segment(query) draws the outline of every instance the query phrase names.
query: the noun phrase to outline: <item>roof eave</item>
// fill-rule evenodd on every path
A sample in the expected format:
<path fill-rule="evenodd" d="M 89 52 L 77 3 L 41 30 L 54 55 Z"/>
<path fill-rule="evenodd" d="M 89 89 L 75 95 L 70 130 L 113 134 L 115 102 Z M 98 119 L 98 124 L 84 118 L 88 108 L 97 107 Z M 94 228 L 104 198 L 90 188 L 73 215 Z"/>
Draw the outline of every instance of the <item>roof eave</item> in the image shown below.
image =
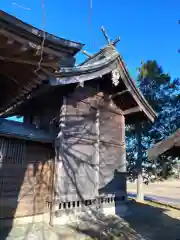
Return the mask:
<path fill-rule="evenodd" d="M 156 116 L 157 115 L 142 95 L 135 85 L 118 52 L 113 48 L 111 49 L 108 45 L 106 53 L 106 48 L 99 52 L 99 56 L 97 54 L 93 55 L 95 56 L 94 62 L 92 56 L 89 64 L 87 60 L 85 63 L 73 68 L 61 68 L 60 72 L 55 74 L 54 76 L 50 76 L 50 85 L 54 86 L 61 85 L 65 85 L 94 79 L 106 74 L 110 73 L 114 69 L 119 69 L 121 78 L 126 87 L 132 95 L 134 99 L 139 107 L 139 112 L 143 112 L 149 121 L 153 122 Z"/>
<path fill-rule="evenodd" d="M 156 144 L 151 148 L 147 151 L 149 159 L 153 159 L 156 158 L 162 154 L 168 151 L 174 147 L 176 147 L 176 143 L 179 142 L 180 142 L 180 129 L 178 129 L 175 133 L 171 135 L 164 140 L 161 141 Z"/>
<path fill-rule="evenodd" d="M 120 70 L 121 69 L 122 69 L 121 74 L 122 74 L 121 77 L 123 81 L 127 88 L 128 89 L 133 93 L 133 97 L 134 97 L 137 103 L 146 115 L 148 119 L 152 122 L 154 122 L 154 121 L 157 116 L 156 112 L 153 109 L 146 100 L 143 95 L 140 91 L 135 85 L 135 84 L 130 75 L 121 57 L 119 57 Z"/>
<path fill-rule="evenodd" d="M 31 35 L 38 38 L 43 38 L 44 36 L 44 32 L 41 30 L 31 25 L 26 23 L 15 17 L 1 10 L 0 11 L 0 20 L 13 27 L 14 26 L 13 30 L 14 29 L 16 28 L 20 31 L 19 32 L 25 31 L 28 35 Z M 57 51 L 58 50 L 58 46 L 63 47 L 68 49 L 68 48 L 73 50 L 74 55 L 80 51 L 83 48 L 84 44 L 77 42 L 61 38 L 49 33 L 45 32 L 45 37 L 47 41 L 51 42 L 54 47 Z"/>
<path fill-rule="evenodd" d="M 22 123 L 9 120 L 5 119 L 0 119 L 0 136 L 3 137 L 9 137 L 13 138 L 20 139 L 37 142 L 46 143 L 53 143 L 54 139 L 54 136 L 47 132 L 45 132 L 42 130 L 38 129 L 35 127 L 26 125 Z"/>

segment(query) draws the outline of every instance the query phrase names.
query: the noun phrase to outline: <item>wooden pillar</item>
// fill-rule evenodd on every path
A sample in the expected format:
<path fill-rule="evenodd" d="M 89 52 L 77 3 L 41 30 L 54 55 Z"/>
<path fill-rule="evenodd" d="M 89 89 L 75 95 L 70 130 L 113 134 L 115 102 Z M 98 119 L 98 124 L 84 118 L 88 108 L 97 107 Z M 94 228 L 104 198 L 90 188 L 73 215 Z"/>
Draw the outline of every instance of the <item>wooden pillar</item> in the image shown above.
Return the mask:
<path fill-rule="evenodd" d="M 100 143 L 100 110 L 99 97 L 96 96 L 96 107 L 97 105 L 96 114 L 96 121 L 95 125 L 96 137 L 96 142 L 95 146 L 96 150 L 95 161 L 96 162 L 95 165 L 96 165 L 95 170 L 96 179 L 94 180 L 96 181 L 95 185 L 96 187 L 96 191 L 95 195 L 98 196 L 99 194 L 99 184 L 100 186 L 99 182 L 100 178 L 99 176 L 100 172 L 100 146 L 101 148 Z M 97 93 L 99 93 L 99 82 L 97 85 Z"/>
<path fill-rule="evenodd" d="M 55 154 L 54 173 L 54 177 L 52 195 L 52 201 L 50 213 L 50 225 L 53 226 L 54 224 L 54 220 L 56 208 L 57 205 L 58 207 L 57 200 L 58 200 L 56 195 L 55 194 L 57 191 L 58 176 L 59 176 L 61 168 L 62 168 L 63 155 L 64 137 L 64 132 L 66 113 L 67 102 L 66 101 L 66 97 L 63 97 L 63 101 L 60 109 L 59 124 L 59 132 L 55 141 Z"/>
<path fill-rule="evenodd" d="M 98 196 L 99 183 L 99 179 L 100 169 L 99 171 L 100 163 L 100 111 L 99 106 L 96 111 L 96 160 L 95 158 L 96 164 L 96 170 L 95 168 L 96 174 L 96 180 L 95 178 L 96 184 L 96 191 L 98 192 L 94 193 Z"/>
<path fill-rule="evenodd" d="M 142 170 L 142 124 L 141 122 L 137 122 L 136 125 L 137 138 L 138 146 L 138 155 L 136 164 L 137 174 L 137 194 L 136 199 L 139 201 L 144 201 L 143 183 Z"/>
<path fill-rule="evenodd" d="M 50 215 L 49 224 L 52 228 L 54 225 L 54 220 L 56 208 L 56 197 L 55 192 L 56 194 L 56 187 L 57 175 L 56 166 L 57 168 L 57 163 L 58 149 L 59 149 L 57 145 L 57 143 L 55 140 L 55 147 L 54 145 L 55 151 L 54 161 L 53 165 L 52 174 L 53 174 L 52 179 L 53 177 L 52 181 L 51 198 Z"/>
<path fill-rule="evenodd" d="M 126 159 L 126 151 L 125 134 L 125 118 L 122 114 L 120 117 L 120 135 L 121 147 L 120 160 L 119 158 L 120 162 L 120 169 L 119 167 L 118 172 L 121 172 L 122 176 L 121 178 L 123 189 L 123 190 L 125 193 L 126 199 L 127 197 L 127 189 L 126 174 L 127 168 L 126 164 L 127 166 Z"/>
<path fill-rule="evenodd" d="M 121 172 L 126 172 L 127 168 L 126 170 L 126 151 L 125 136 L 125 118 L 122 114 L 120 117 L 120 136 L 122 148 L 122 153 L 120 157 L 121 161 L 120 159 L 121 163 Z"/>

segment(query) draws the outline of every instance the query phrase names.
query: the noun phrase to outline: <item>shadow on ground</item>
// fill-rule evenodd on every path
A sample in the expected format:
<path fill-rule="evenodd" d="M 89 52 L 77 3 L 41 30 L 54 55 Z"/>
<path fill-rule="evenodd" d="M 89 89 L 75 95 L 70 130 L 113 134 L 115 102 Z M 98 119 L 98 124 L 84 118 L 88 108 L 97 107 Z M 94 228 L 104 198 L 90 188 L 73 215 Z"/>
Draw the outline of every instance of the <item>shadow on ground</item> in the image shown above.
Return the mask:
<path fill-rule="evenodd" d="M 103 214 L 99 214 L 95 211 L 91 214 L 87 214 L 81 217 L 79 223 L 75 225 L 69 225 L 69 228 L 73 229 L 75 232 L 80 233 L 88 237 L 90 237 L 86 239 L 107 240 L 119 240 L 117 239 L 126 240 L 132 239 L 134 240 L 138 240 L 142 239 L 140 235 L 136 233 L 133 229 L 129 228 L 128 223 L 127 223 L 122 219 L 116 216 L 106 216 Z"/>
<path fill-rule="evenodd" d="M 130 204 L 128 204 L 128 213 L 124 218 L 124 220 L 128 222 L 130 227 L 134 229 L 137 232 L 143 237 L 146 239 L 157 240 L 161 239 L 166 240 L 179 240 L 180 238 L 180 211 L 178 210 L 168 208 L 152 203 L 145 203 L 145 204 L 134 202 L 130 202 Z"/>
<path fill-rule="evenodd" d="M 161 240 L 159 239 L 168 240 L 180 240 L 180 211 L 161 207 L 152 203 L 144 203 L 146 204 L 137 203 L 134 201 L 128 201 L 127 215 L 121 218 L 117 217 L 107 217 L 103 215 L 98 215 L 95 210 L 92 215 L 88 215 L 84 216 L 80 219 L 80 223 L 76 226 L 69 226 L 75 231 L 86 235 L 93 239 L 106 240 L 115 240 L 119 239 L 124 240 L 137 240 L 141 239 L 148 240 Z"/>
<path fill-rule="evenodd" d="M 144 203 L 146 204 L 137 203 L 133 201 L 129 201 L 127 205 L 127 212 L 125 216 L 121 218 L 117 216 L 107 216 L 98 213 L 99 211 L 95 209 L 94 210 L 89 208 L 89 210 L 79 218 L 76 224 L 69 224 L 69 226 L 60 226 L 56 225 L 54 228 L 50 228 L 47 224 L 31 224 L 26 226 L 26 229 L 24 226 L 20 226 L 13 230 L 12 235 L 11 233 L 7 240 L 15 240 L 13 239 L 22 240 L 32 239 L 47 240 L 65 240 L 69 239 L 76 240 L 90 240 L 94 239 L 99 240 L 165 240 L 180 240 L 180 211 L 172 209 L 159 206 L 152 203 Z M 1 233 L 0 239 L 7 239 L 2 237 L 2 231 Z"/>

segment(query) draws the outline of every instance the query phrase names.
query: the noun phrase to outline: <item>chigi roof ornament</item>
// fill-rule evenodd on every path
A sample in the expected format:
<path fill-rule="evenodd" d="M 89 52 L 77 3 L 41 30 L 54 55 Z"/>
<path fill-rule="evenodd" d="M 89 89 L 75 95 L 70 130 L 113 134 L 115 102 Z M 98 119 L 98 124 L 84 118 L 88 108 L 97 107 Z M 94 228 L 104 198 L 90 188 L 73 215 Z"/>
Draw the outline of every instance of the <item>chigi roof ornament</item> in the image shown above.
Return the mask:
<path fill-rule="evenodd" d="M 102 25 L 101 29 L 106 40 L 108 44 L 109 45 L 113 45 L 115 47 L 118 42 L 120 41 L 120 37 L 118 37 L 113 41 L 111 41 L 107 34 L 107 33 L 103 26 Z"/>
<path fill-rule="evenodd" d="M 113 41 L 110 40 L 108 36 L 106 31 L 105 30 L 103 26 L 102 25 L 101 29 L 104 35 L 104 36 L 108 43 L 108 45 L 111 45 L 115 47 L 118 42 L 120 41 L 120 37 L 118 37 Z M 116 69 L 112 70 L 112 82 L 114 86 L 117 86 L 119 83 L 120 74 L 119 69 Z"/>
<path fill-rule="evenodd" d="M 120 41 L 120 37 L 118 37 L 113 41 L 111 41 L 104 27 L 102 25 L 101 29 L 104 36 L 109 46 L 111 46 L 115 47 L 118 42 Z M 116 69 L 112 70 L 112 82 L 114 86 L 117 86 L 119 83 L 120 74 L 119 69 Z M 88 57 L 88 58 L 92 58 L 93 54 L 91 54 L 88 52 L 84 50 L 80 51 Z M 83 86 L 85 85 L 81 82 L 80 81 L 80 86 L 84 87 Z"/>
<path fill-rule="evenodd" d="M 118 37 L 113 41 L 109 40 L 111 39 L 109 38 L 107 33 L 104 27 L 102 25 L 101 29 L 104 36 L 109 46 L 110 45 L 111 45 L 115 47 L 118 42 L 120 41 L 120 37 Z M 93 54 L 90 53 L 84 50 L 81 50 L 81 52 L 87 56 L 89 58 L 93 57 Z"/>

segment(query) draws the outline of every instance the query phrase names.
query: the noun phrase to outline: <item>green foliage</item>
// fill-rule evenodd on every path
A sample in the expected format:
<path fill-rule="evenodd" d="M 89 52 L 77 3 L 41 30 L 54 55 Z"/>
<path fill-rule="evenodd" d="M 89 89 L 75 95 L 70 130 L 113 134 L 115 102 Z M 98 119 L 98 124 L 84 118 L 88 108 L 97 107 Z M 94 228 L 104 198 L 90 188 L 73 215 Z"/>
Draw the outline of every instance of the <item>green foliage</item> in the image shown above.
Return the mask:
<path fill-rule="evenodd" d="M 158 64 L 155 60 L 150 60 L 146 62 L 142 62 L 137 79 L 137 83 L 139 88 L 149 103 L 155 110 L 157 112 L 158 116 L 153 125 L 149 123 L 143 123 L 142 143 L 143 157 L 143 165 L 145 169 L 149 172 L 154 173 L 155 169 L 158 175 L 162 175 L 164 176 L 170 174 L 172 171 L 173 161 L 173 157 L 167 157 L 163 156 L 159 157 L 155 163 L 156 168 L 154 168 L 154 162 L 148 160 L 146 152 L 147 149 L 157 142 L 164 139 L 171 134 L 180 127 L 180 83 L 179 79 L 172 80 L 169 74 L 163 72 L 163 69 Z M 134 126 L 129 126 L 127 129 L 127 151 L 128 169 L 131 173 L 136 171 L 136 167 L 135 163 L 137 159 L 137 141 Z M 164 165 L 166 168 L 166 174 L 163 174 Z"/>

